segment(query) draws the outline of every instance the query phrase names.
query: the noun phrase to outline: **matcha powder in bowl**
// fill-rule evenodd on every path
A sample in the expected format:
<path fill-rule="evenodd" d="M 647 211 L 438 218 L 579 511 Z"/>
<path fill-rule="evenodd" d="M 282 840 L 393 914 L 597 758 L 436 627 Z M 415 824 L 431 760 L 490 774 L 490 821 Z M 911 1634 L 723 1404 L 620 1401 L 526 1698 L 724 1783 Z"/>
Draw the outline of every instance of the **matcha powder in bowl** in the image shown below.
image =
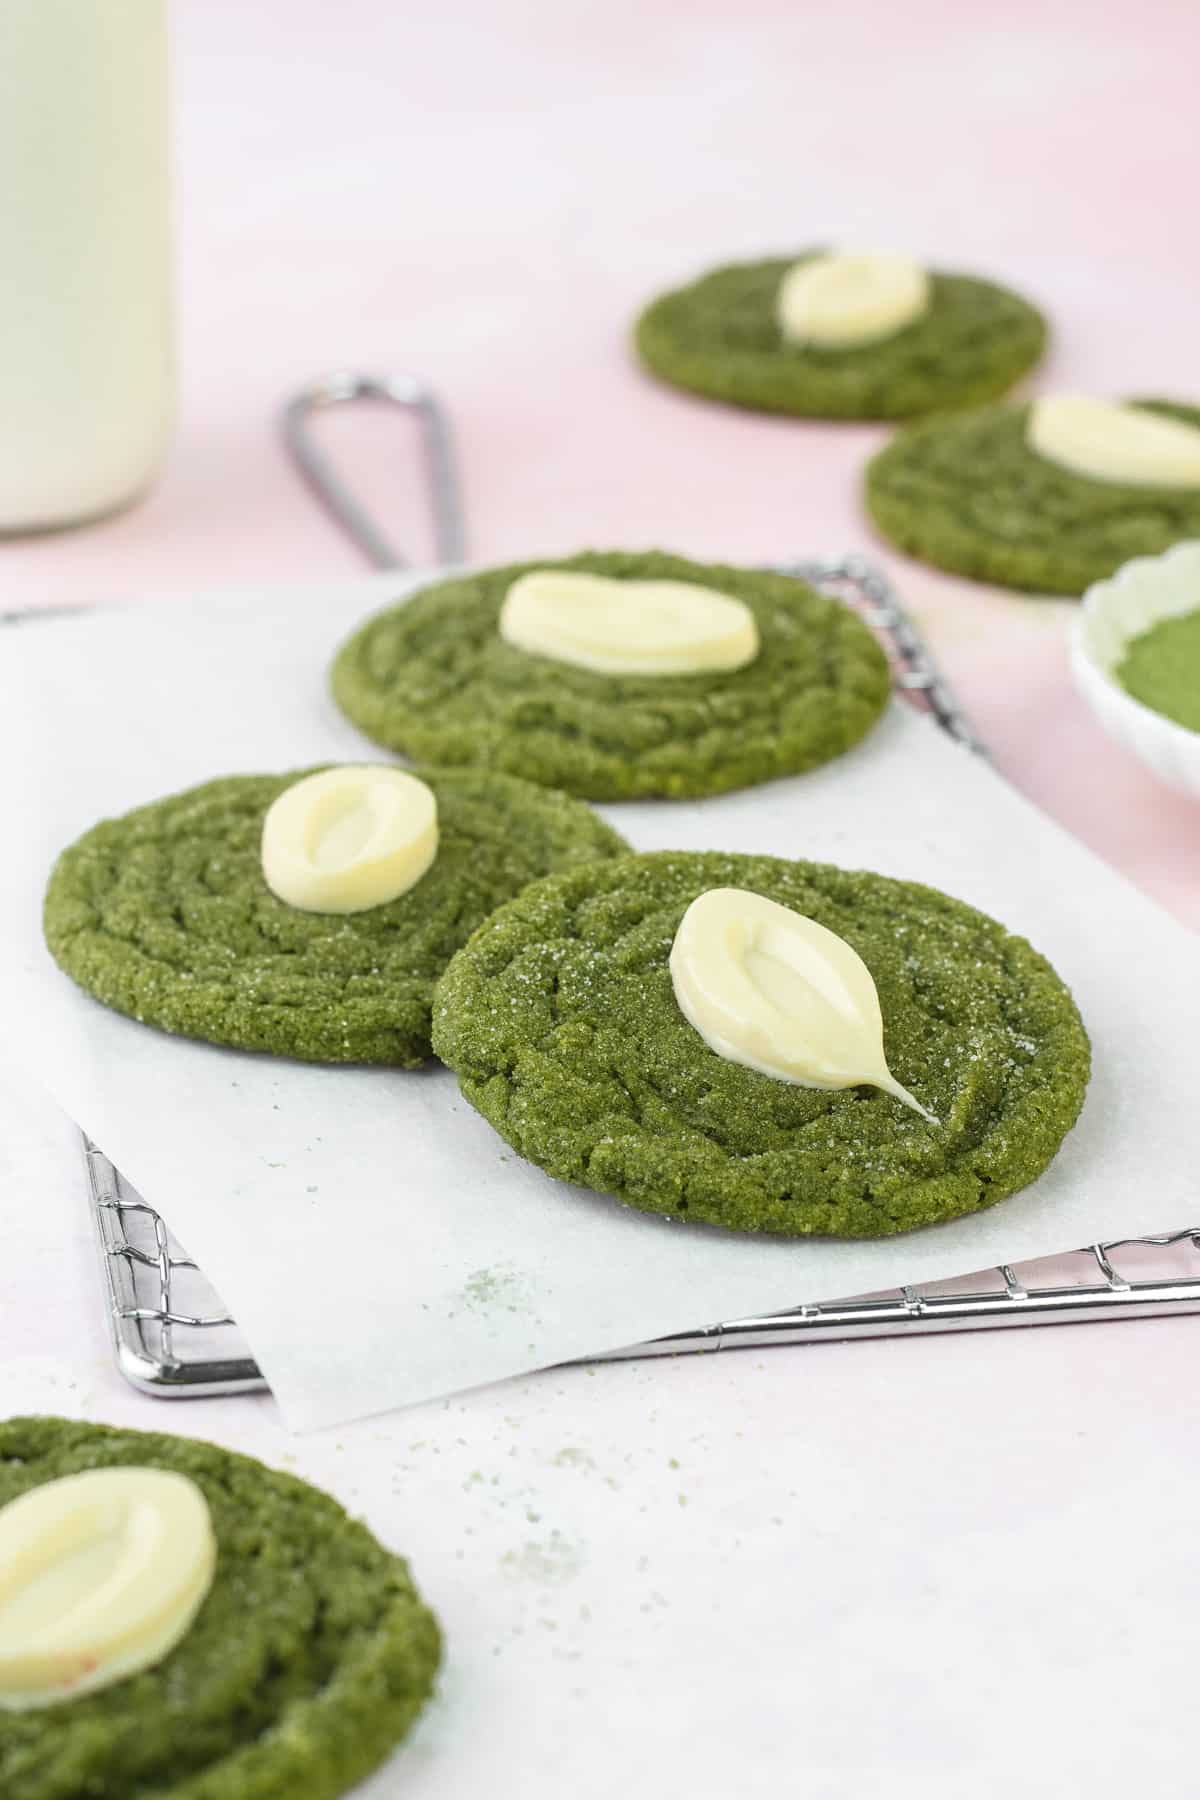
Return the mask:
<path fill-rule="evenodd" d="M 1200 539 L 1180 543 L 1163 555 L 1130 560 L 1112 577 L 1089 588 L 1071 634 L 1070 661 L 1074 683 L 1107 735 L 1149 767 L 1162 781 L 1195 799 L 1200 799 Z"/>
<path fill-rule="evenodd" d="M 1195 611 L 1159 622 L 1133 639 L 1115 673 L 1119 682 L 1132 697 L 1159 714 L 1195 732 L 1200 732 L 1200 591 Z"/>

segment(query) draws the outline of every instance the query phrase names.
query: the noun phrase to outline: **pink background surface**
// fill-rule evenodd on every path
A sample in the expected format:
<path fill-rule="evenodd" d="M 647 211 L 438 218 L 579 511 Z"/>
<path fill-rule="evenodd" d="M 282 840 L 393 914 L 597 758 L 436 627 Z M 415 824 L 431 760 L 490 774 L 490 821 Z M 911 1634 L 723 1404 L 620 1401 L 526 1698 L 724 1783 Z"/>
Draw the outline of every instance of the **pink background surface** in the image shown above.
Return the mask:
<path fill-rule="evenodd" d="M 448 0 L 434 8 L 309 0 L 207 1 L 175 7 L 179 154 L 181 402 L 177 445 L 159 487 L 142 506 L 93 528 L 0 547 L 5 606 L 234 584 L 313 580 L 357 566 L 357 553 L 314 507 L 280 453 L 272 420 L 284 395 L 329 366 L 416 369 L 439 387 L 458 426 L 474 560 L 630 544 L 755 560 L 873 547 L 900 582 L 1001 767 L 1063 822 L 1186 920 L 1200 926 L 1200 813 L 1106 740 L 1070 687 L 1064 654 L 1070 604 L 1025 599 L 937 576 L 875 545 L 857 502 L 858 472 L 884 432 L 746 417 L 680 397 L 639 376 L 627 351 L 627 324 L 647 296 L 715 260 L 828 240 L 884 244 L 1010 281 L 1047 306 L 1058 335 L 1038 385 L 1200 394 L 1195 308 L 1200 236 L 1194 229 L 1196 9 L 1190 0 L 1154 0 L 1149 6 L 917 3 L 899 10 L 866 0 L 832 6 L 561 0 Z M 417 560 L 430 547 L 403 425 L 359 417 L 326 426 L 354 477 Z"/>

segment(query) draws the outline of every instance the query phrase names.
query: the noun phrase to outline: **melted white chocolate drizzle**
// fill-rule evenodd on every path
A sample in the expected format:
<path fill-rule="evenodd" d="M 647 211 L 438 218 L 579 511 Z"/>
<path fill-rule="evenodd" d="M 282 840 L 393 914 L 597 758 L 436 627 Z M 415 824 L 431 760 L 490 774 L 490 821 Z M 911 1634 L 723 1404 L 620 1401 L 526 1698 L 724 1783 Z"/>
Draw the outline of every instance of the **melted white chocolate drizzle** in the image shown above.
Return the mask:
<path fill-rule="evenodd" d="M 1127 405 L 1068 394 L 1041 397 L 1031 404 L 1026 431 L 1028 445 L 1041 457 L 1088 479 L 1126 485 L 1172 487 L 1200 487 L 1200 429 L 1184 422 Z"/>
<path fill-rule="evenodd" d="M 367 910 L 395 899 L 417 883 L 433 863 L 439 843 L 436 798 L 427 784 L 402 770 L 382 765 L 342 765 L 303 778 L 285 789 L 266 812 L 262 833 L 261 858 L 264 879 L 279 899 L 300 910 L 344 914 Z"/>
<path fill-rule="evenodd" d="M 85 1471 L 32 1488 L 0 1510 L 0 1709 L 19 1710 L 42 1708 L 108 1686 L 162 1660 L 187 1632 L 212 1582 L 217 1554 L 207 1501 L 195 1483 L 180 1474 L 152 1468 L 117 1467 Z"/>
<path fill-rule="evenodd" d="M 776 300 L 776 314 L 782 336 L 787 342 L 830 349 L 847 348 L 882 341 L 904 329 L 927 310 L 930 302 L 930 283 L 926 271 L 911 258 L 891 253 L 828 253 L 794 264 L 782 278 Z"/>
<path fill-rule="evenodd" d="M 890 1074 L 884 1053 L 882 1016 L 875 983 L 863 960 L 841 937 L 811 919 L 756 893 L 723 887 L 707 891 L 692 902 L 678 927 L 669 960 L 676 999 L 684 1016 L 716 1054 L 784 1082 L 832 1091 L 866 1083 L 885 1091 L 935 1125 L 938 1120 Z"/>
<path fill-rule="evenodd" d="M 674 676 L 706 671 L 716 673 L 741 668 L 756 658 L 761 644 L 754 614 L 742 601 L 704 585 L 680 581 L 619 579 L 579 571 L 546 569 L 529 572 L 512 582 L 501 609 L 499 631 L 504 640 L 525 652 L 602 673 Z"/>

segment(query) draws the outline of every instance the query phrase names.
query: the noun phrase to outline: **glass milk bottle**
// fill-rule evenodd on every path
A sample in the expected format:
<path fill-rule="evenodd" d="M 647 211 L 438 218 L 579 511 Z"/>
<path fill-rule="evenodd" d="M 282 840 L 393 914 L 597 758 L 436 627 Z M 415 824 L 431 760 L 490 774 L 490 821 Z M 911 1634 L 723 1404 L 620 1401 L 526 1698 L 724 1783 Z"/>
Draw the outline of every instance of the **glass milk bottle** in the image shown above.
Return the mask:
<path fill-rule="evenodd" d="M 0 0 L 0 532 L 46 529 L 103 514 L 132 501 L 151 481 L 165 452 L 172 410 L 171 244 L 166 0 Z"/>

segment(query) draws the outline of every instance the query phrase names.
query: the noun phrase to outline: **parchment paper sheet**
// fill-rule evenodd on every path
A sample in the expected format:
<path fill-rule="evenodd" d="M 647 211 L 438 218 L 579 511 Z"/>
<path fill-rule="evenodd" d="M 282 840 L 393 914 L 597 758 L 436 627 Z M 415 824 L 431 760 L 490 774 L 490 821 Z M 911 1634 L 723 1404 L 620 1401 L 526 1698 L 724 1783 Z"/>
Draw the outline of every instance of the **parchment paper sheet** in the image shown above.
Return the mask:
<path fill-rule="evenodd" d="M 40 897 L 56 852 L 96 820 L 222 773 L 281 770 L 327 758 L 367 760 L 377 754 L 333 709 L 324 674 L 335 646 L 361 616 L 406 591 L 404 578 L 374 578 L 329 589 L 239 592 L 24 623 L 0 639 L 0 753 L 7 788 L 0 955 L 10 1046 L 163 1214 L 237 1316 L 293 1429 L 311 1429 L 704 1323 L 1065 1250 L 1097 1238 L 1175 1228 L 1200 1216 L 1197 1029 L 1200 1025 L 1200 944 L 1028 804 L 991 771 L 898 702 L 862 748 L 814 775 L 710 802 L 605 808 L 635 848 L 718 848 L 820 858 L 929 882 L 983 908 L 1035 942 L 1072 986 L 1093 1039 L 1096 1066 L 1082 1119 L 1051 1168 L 1032 1189 L 975 1218 L 880 1243 L 756 1241 L 636 1215 L 610 1200 L 561 1186 L 519 1161 L 461 1099 L 449 1073 L 310 1068 L 173 1039 L 107 1012 L 57 972 L 40 939 Z"/>

